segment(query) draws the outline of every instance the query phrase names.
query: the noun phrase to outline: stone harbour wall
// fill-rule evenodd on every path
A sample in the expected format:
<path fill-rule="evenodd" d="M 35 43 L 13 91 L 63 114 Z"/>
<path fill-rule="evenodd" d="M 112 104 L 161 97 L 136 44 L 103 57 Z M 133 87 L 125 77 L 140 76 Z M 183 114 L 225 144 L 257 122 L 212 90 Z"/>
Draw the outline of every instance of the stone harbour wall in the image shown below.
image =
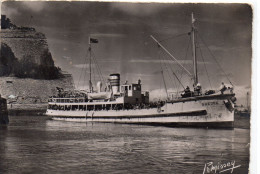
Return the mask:
<path fill-rule="evenodd" d="M 72 76 L 70 74 L 66 74 L 65 77 L 59 79 L 51 80 L 44 80 L 27 78 L 5 77 L 0 77 L 0 92 L 2 96 L 3 97 L 7 99 L 7 103 L 10 104 L 47 104 L 49 95 L 50 96 L 58 94 L 57 93 L 56 87 L 60 87 L 64 89 L 65 90 L 72 90 L 74 89 L 74 85 Z"/>

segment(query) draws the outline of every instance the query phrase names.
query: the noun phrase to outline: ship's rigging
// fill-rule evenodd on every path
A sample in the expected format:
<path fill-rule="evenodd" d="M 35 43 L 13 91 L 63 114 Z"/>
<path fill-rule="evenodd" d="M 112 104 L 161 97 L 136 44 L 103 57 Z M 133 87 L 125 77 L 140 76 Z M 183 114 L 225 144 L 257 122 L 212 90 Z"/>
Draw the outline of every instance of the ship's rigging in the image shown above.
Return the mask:
<path fill-rule="evenodd" d="M 108 80 L 108 90 L 101 91 L 101 82 L 97 82 L 97 90 L 93 89 L 92 81 L 94 83 L 96 76 L 91 73 L 95 70 L 99 75 L 100 81 L 104 80 L 100 69 L 91 47 L 91 43 L 98 43 L 96 39 L 90 38 L 89 47 L 87 57 L 90 58 L 85 60 L 85 64 L 81 74 L 85 77 L 89 76 L 89 91 L 78 91 L 74 92 L 60 90 L 57 96 L 50 97 L 48 101 L 48 108 L 45 114 L 54 119 L 65 120 L 77 120 L 89 122 L 137 123 L 154 124 L 170 124 L 183 126 L 214 127 L 233 127 L 234 119 L 234 103 L 236 99 L 232 88 L 226 87 L 223 83 L 223 88 L 217 92 L 214 91 L 202 93 L 201 86 L 199 87 L 197 67 L 197 54 L 200 50 L 199 45 L 195 40 L 198 36 L 196 28 L 194 26 L 195 19 L 192 16 L 192 28 L 191 32 L 187 32 L 187 36 L 190 36 L 189 43 L 193 43 L 192 51 L 193 63 L 191 67 L 184 66 L 180 60 L 175 57 L 158 41 L 152 36 L 157 43 L 160 56 L 163 50 L 169 55 L 167 58 L 176 63 L 181 67 L 181 77 L 179 77 L 174 66 L 170 66 L 168 61 L 160 57 L 160 63 L 161 67 L 160 72 L 163 77 L 163 82 L 159 85 L 164 85 L 166 93 L 168 93 L 165 78 L 167 74 L 173 76 L 173 79 L 179 81 L 172 84 L 184 88 L 182 77 L 185 72 L 193 81 L 194 91 L 185 89 L 181 95 L 171 100 L 150 102 L 149 91 L 143 91 L 140 78 L 137 83 L 128 83 L 120 84 L 120 74 L 116 73 L 110 74 Z M 188 69 L 193 69 L 194 73 L 190 73 Z M 88 63 L 89 71 L 85 69 Z M 186 53 L 185 58 L 189 55 Z M 189 50 L 189 45 L 186 50 Z M 190 79 L 185 79 L 190 81 Z"/>
<path fill-rule="evenodd" d="M 97 59 L 94 52 L 92 50 L 92 43 L 98 43 L 98 40 L 89 37 L 89 45 L 88 50 L 84 64 L 84 65 L 81 71 L 78 82 L 77 86 L 79 89 L 80 82 L 83 75 L 83 85 L 84 89 L 86 89 L 85 86 L 87 85 L 84 83 L 88 81 L 86 79 L 88 71 L 87 70 L 87 64 L 89 67 L 88 66 L 89 70 L 89 92 L 93 92 L 93 82 L 94 80 L 94 85 L 97 81 L 101 81 L 103 84 L 107 85 L 102 74 L 102 72 L 97 61 Z M 87 62 L 89 59 L 89 63 Z M 94 72 L 95 70 L 96 72 L 96 73 Z M 98 78 L 98 79 L 95 78 L 99 77 Z M 96 75 L 97 73 L 97 77 Z"/>
<path fill-rule="evenodd" d="M 226 78 L 233 88 L 233 85 L 231 81 L 224 70 L 223 69 L 220 64 L 203 39 L 195 26 L 196 19 L 194 17 L 192 12 L 191 19 L 191 31 L 187 32 L 158 41 L 155 37 L 151 35 L 151 38 L 157 43 L 158 47 L 159 50 L 163 50 L 168 56 L 164 58 L 162 58 L 161 53 L 162 52 L 158 51 L 158 56 L 161 63 L 160 63 L 162 71 L 166 71 L 168 73 L 162 73 L 162 77 L 167 97 L 169 96 L 164 76 L 167 74 L 172 79 L 172 83 L 176 79 L 179 85 L 179 87 L 174 86 L 174 89 L 177 89 L 176 96 L 176 98 L 179 93 L 179 89 L 180 85 L 184 90 L 185 86 L 183 82 L 182 83 L 183 74 L 185 71 L 189 78 L 193 79 L 193 83 L 194 91 L 197 86 L 201 87 L 199 82 L 198 73 L 198 55 L 199 53 L 205 69 L 205 73 L 209 82 L 210 90 L 212 90 L 212 86 L 204 57 L 202 51 L 201 44 L 200 46 L 199 41 L 205 46 L 208 51 L 210 55 Z M 175 39 L 182 36 L 190 36 L 188 46 L 185 54 L 185 58 L 183 59 L 179 59 L 174 56 L 174 54 L 167 50 L 163 44 L 161 43 L 163 42 Z M 187 55 L 190 47 L 190 43 L 192 46 L 192 51 L 193 67 L 184 66 L 184 64 L 179 60 L 186 61 Z M 181 71 L 180 75 L 177 75 L 176 70 L 174 71 L 172 66 L 170 65 L 169 65 L 171 61 L 175 62 L 181 69 Z M 190 72 L 189 69 L 193 69 L 193 73 Z M 173 76 L 170 75 L 172 74 Z"/>
<path fill-rule="evenodd" d="M 185 32 L 159 41 L 153 36 L 151 34 L 151 38 L 157 43 L 158 47 L 158 55 L 160 62 L 162 78 L 167 97 L 169 97 L 169 90 L 167 90 L 166 75 L 168 75 L 173 86 L 176 91 L 175 94 L 177 95 L 173 98 L 178 98 L 180 92 L 184 90 L 186 85 L 194 87 L 194 91 L 197 86 L 201 87 L 199 82 L 198 71 L 198 56 L 199 54 L 203 63 L 205 71 L 209 84 L 211 90 L 212 90 L 212 86 L 211 82 L 204 57 L 202 52 L 201 43 L 203 44 L 208 51 L 210 55 L 218 66 L 229 82 L 233 86 L 231 81 L 219 63 L 214 55 L 210 50 L 206 43 L 201 36 L 194 24 L 197 22 L 192 13 L 191 18 L 191 29 L 189 32 Z M 84 66 L 81 71 L 78 83 L 78 88 L 83 75 L 83 86 L 86 90 L 86 82 L 89 81 L 89 93 L 94 92 L 93 85 L 93 81 L 95 85 L 96 81 L 100 81 L 108 87 L 106 82 L 103 77 L 101 70 L 97 61 L 94 53 L 92 50 L 92 43 L 98 43 L 97 39 L 89 38 L 89 46 L 86 58 L 84 64 Z M 183 46 L 185 49 L 185 54 L 184 59 L 180 59 L 176 58 L 173 53 L 167 50 L 163 44 L 163 42 L 171 40 L 178 38 L 184 36 L 189 36 L 188 46 Z M 192 67 L 188 64 L 184 64 L 188 57 L 188 53 L 191 48 L 193 61 Z M 175 62 L 181 69 L 180 73 L 171 65 L 171 61 Z M 184 72 L 194 83 L 187 82 L 187 78 L 182 79 L 185 75 Z M 162 51 L 164 51 L 169 56 L 162 57 Z M 86 80 L 88 72 L 90 77 Z M 192 73 L 188 70 L 193 69 Z"/>

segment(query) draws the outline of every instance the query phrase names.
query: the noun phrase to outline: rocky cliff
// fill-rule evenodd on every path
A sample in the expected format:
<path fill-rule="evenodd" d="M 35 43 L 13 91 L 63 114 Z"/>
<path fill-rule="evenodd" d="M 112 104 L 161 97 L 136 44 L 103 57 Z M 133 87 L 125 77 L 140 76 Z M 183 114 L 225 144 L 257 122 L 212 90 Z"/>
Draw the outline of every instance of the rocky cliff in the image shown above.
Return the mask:
<path fill-rule="evenodd" d="M 15 57 L 13 52 L 12 51 L 12 50 L 7 44 L 3 43 L 1 43 L 0 58 L 0 76 L 7 76 L 11 74 L 13 72 L 14 72 L 15 67 L 18 63 L 18 61 Z"/>
<path fill-rule="evenodd" d="M 44 34 L 38 32 L 29 28 L 24 30 L 24 28 L 20 29 L 2 29 L 0 33 L 1 37 L 1 44 L 0 65 L 1 67 L 0 76 L 9 76 L 11 75 L 17 77 L 23 78 L 46 79 L 55 79 L 59 78 L 60 74 L 60 69 L 55 66 L 50 52 L 49 51 L 47 42 Z"/>
<path fill-rule="evenodd" d="M 49 96 L 56 94 L 56 87 L 61 87 L 65 89 L 72 90 L 74 87 L 72 76 L 69 74 L 61 71 L 61 69 L 56 67 L 49 51 L 46 38 L 44 34 L 36 31 L 34 28 L 26 27 L 18 27 L 11 22 L 7 17 L 1 19 L 2 28 L 0 32 L 1 40 L 0 69 L 0 94 L 7 99 L 7 103 L 18 104 L 26 107 L 26 104 L 46 104 Z"/>
<path fill-rule="evenodd" d="M 13 29 L 2 29 L 0 33 L 1 35 L 1 42 L 6 44 L 7 45 L 11 48 L 13 52 L 15 57 L 19 60 L 21 60 L 27 58 L 29 61 L 38 65 L 53 66 L 54 66 L 54 62 L 53 62 L 51 54 L 48 49 L 48 45 L 44 34 L 34 31 L 29 30 Z"/>

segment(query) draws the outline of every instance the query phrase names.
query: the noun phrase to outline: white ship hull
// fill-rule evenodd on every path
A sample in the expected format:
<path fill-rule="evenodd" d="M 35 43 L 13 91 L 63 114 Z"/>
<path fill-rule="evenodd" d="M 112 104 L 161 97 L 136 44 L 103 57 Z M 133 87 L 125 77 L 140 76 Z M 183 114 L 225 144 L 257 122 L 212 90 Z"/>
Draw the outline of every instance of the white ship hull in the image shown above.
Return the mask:
<path fill-rule="evenodd" d="M 89 111 L 78 111 L 80 110 L 73 111 L 51 110 L 47 110 L 46 114 L 55 120 L 79 121 L 88 122 L 101 122 L 124 123 L 154 124 L 164 124 L 176 126 L 188 126 L 211 127 L 233 127 L 234 117 L 234 110 L 227 107 L 224 102 L 228 102 L 228 99 L 208 99 L 202 100 L 201 99 L 194 101 L 195 100 L 173 103 L 167 103 L 160 108 L 141 109 L 129 110 L 111 110 Z M 230 107 L 234 107 L 232 103 Z"/>

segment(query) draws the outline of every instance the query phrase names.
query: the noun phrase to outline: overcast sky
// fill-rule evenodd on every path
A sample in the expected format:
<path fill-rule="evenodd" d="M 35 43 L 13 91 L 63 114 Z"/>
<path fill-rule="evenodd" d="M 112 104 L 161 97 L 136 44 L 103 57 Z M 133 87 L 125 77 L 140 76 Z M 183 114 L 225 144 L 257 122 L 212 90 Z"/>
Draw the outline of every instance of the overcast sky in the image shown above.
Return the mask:
<path fill-rule="evenodd" d="M 176 63 L 168 61 L 169 57 L 160 49 L 150 37 L 152 35 L 159 40 L 166 40 L 161 43 L 178 59 L 179 59 L 188 70 L 192 72 L 192 63 L 191 46 L 188 47 L 190 41 L 190 37 L 187 33 L 191 30 L 191 13 L 193 12 L 196 19 L 196 25 L 199 33 L 197 55 L 198 55 L 199 81 L 202 85 L 203 89 L 210 88 L 210 84 L 214 88 L 218 88 L 223 80 L 228 85 L 228 81 L 224 74 L 215 62 L 207 48 L 203 43 L 200 38 L 202 38 L 216 58 L 233 84 L 234 84 L 240 98 L 245 98 L 246 92 L 250 90 L 251 68 L 251 62 L 252 52 L 251 48 L 252 30 L 252 10 L 250 6 L 245 4 L 165 4 L 154 3 L 152 4 L 130 3 L 85 2 L 2 2 L 2 13 L 9 17 L 13 23 L 19 26 L 30 26 L 35 27 L 37 31 L 43 32 L 46 35 L 50 51 L 54 59 L 56 65 L 73 74 L 75 84 L 80 86 L 87 85 L 88 74 L 87 73 L 84 81 L 84 75 L 79 78 L 86 61 L 88 46 L 88 36 L 98 39 L 99 43 L 92 45 L 92 50 L 97 61 L 105 78 L 111 73 L 120 73 L 122 81 L 135 82 L 141 78 L 144 90 L 154 90 L 163 88 L 161 70 L 163 67 L 167 87 L 174 89 L 178 88 L 178 83 L 170 73 L 169 65 L 180 78 L 184 86 L 192 85 L 190 77 L 183 73 Z M 211 84 L 209 82 L 207 74 L 209 75 Z M 97 81 L 99 76 L 94 76 Z M 168 69 L 164 66 L 167 64 Z M 96 69 L 94 66 L 94 73 Z"/>

